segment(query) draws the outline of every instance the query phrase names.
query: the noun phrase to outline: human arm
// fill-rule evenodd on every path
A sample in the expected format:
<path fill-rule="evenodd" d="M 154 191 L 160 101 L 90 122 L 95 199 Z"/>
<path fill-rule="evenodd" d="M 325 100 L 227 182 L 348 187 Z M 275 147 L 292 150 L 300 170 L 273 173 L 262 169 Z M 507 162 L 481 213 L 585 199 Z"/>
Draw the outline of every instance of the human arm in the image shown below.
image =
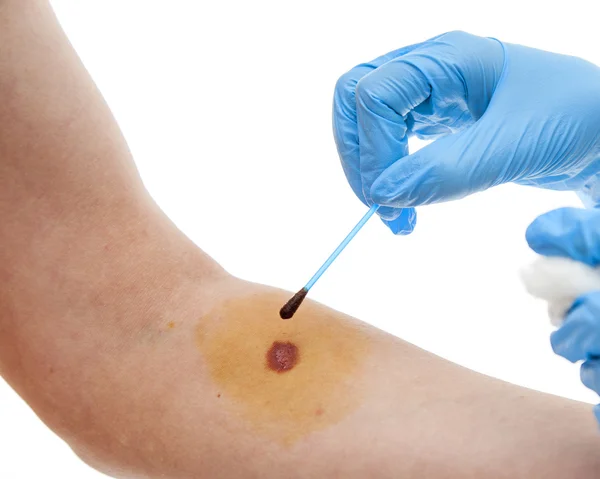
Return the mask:
<path fill-rule="evenodd" d="M 522 389 L 467 371 L 358 321 L 309 301 L 291 322 L 283 322 L 276 315 L 287 293 L 231 277 L 179 232 L 152 201 L 140 182 L 127 148 L 106 106 L 73 53 L 44 1 L 5 1 L 0 6 L 2 53 L 11 52 L 10 59 L 2 57 L 0 232 L 2 239 L 0 310 L 0 372 L 42 418 L 92 466 L 117 477 L 481 477 L 596 477 L 599 467 L 597 434 L 587 406 Z M 299 363 L 289 371 L 279 374 L 266 369 L 268 350 L 281 338 L 298 346 Z M 5 84 L 27 90 L 19 96 Z"/>
<path fill-rule="evenodd" d="M 556 54 L 459 32 L 450 32 L 418 44 L 405 47 L 354 68 L 340 78 L 336 86 L 333 117 L 335 139 L 346 175 L 356 195 L 367 204 L 381 204 L 380 214 L 394 233 L 408 233 L 414 228 L 416 217 L 412 207 L 456 199 L 501 184 L 510 182 L 559 190 L 577 191 L 590 207 L 600 202 L 598 175 L 600 155 L 600 68 L 579 58 Z M 408 153 L 408 138 L 412 136 L 435 141 L 413 154 Z"/>

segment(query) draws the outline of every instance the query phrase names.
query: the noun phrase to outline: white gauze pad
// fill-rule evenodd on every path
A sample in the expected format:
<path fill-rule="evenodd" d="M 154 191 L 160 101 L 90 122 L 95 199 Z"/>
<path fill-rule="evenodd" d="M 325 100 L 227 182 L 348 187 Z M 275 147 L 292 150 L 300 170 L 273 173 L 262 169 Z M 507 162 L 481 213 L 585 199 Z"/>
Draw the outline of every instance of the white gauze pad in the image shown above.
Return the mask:
<path fill-rule="evenodd" d="M 593 268 L 584 264 L 570 259 L 555 257 L 540 257 L 530 265 L 521 270 L 521 277 L 528 292 L 535 297 L 545 300 L 548 304 L 548 311 L 552 325 L 557 327 L 561 325 L 566 313 L 571 307 L 576 298 L 584 294 L 594 291 L 600 291 L 600 268 Z"/>

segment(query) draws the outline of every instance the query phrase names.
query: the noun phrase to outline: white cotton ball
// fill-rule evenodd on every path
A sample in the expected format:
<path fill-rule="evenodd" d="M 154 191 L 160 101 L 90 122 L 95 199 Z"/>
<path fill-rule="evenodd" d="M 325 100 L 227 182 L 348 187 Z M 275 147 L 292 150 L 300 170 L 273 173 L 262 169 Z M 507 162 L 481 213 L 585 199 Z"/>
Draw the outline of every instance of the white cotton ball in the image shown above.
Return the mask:
<path fill-rule="evenodd" d="M 573 303 L 574 299 L 561 299 L 559 300 L 549 301 L 547 306 L 548 310 L 548 314 L 550 321 L 552 325 L 558 328 L 562 323 L 566 314 L 571 307 Z"/>
<path fill-rule="evenodd" d="M 600 270 L 566 258 L 550 257 L 541 257 L 521 271 L 521 277 L 528 292 L 535 297 L 548 301 L 548 312 L 553 325 L 559 326 L 574 300 L 583 294 L 593 291 L 600 290 Z"/>
<path fill-rule="evenodd" d="M 579 262 L 564 258 L 554 257 L 541 257 L 522 270 L 521 276 L 529 293 L 538 298 L 549 300 L 569 298 L 573 300 L 583 294 L 595 290 L 600 290 L 600 272 L 596 269 Z"/>

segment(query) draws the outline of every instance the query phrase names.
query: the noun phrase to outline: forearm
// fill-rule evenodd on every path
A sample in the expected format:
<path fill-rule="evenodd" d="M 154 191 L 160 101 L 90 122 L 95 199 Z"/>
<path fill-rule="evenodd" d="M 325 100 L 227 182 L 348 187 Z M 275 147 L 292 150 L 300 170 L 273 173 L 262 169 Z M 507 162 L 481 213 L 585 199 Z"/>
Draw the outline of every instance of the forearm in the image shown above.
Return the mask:
<path fill-rule="evenodd" d="M 48 387 L 67 382 L 92 360 L 91 350 L 100 355 L 160 318 L 153 305 L 169 305 L 182 281 L 202 281 L 221 271 L 215 263 L 192 246 L 158 209 L 144 189 L 126 144 L 109 109 L 63 33 L 46 0 L 5 0 L 0 5 L 0 203 L 0 372 L 30 402 L 36 402 Z M 71 371 L 58 378 L 51 377 L 63 365 L 71 365 Z"/>

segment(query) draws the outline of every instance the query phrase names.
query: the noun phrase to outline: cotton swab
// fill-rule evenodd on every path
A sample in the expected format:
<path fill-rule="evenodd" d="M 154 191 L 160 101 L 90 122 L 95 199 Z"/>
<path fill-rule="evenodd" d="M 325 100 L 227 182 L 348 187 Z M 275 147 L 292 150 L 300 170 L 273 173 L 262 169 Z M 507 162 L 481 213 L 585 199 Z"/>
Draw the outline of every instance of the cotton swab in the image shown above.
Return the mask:
<path fill-rule="evenodd" d="M 333 262 L 362 228 L 378 209 L 380 205 L 373 205 L 351 231 L 308 282 L 305 286 L 294 295 L 280 310 L 280 317 L 284 320 L 292 318 L 300 306 L 310 290 L 327 269 L 330 267 Z"/>

